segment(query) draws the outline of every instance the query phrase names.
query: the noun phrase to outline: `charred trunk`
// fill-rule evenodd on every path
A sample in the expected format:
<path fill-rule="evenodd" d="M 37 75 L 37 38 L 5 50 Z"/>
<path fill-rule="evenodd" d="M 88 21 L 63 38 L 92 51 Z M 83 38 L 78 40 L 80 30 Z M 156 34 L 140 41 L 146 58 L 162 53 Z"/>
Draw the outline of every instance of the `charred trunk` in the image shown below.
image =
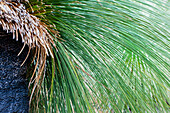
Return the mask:
<path fill-rule="evenodd" d="M 17 41 L 13 39 L 12 38 L 12 34 L 8 34 L 0 29 L 0 113 L 28 113 L 29 105 L 28 88 L 28 82 L 26 78 L 27 62 L 22 66 L 21 65 L 24 60 L 26 57 L 28 51 L 27 48 L 24 49 L 20 56 L 17 56 L 21 49 L 23 45 L 21 41 L 22 40 Z"/>

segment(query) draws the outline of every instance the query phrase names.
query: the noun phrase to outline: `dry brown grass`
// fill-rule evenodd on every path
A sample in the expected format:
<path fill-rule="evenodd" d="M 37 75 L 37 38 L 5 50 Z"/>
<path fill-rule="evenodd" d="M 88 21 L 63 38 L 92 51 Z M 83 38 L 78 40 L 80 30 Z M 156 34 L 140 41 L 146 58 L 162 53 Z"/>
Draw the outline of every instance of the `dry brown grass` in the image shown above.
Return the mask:
<path fill-rule="evenodd" d="M 34 83 L 34 85 L 31 96 L 31 99 L 36 89 L 40 89 L 38 87 L 41 82 L 43 78 L 43 76 L 42 76 L 45 70 L 46 58 L 50 55 L 53 59 L 53 52 L 52 48 L 54 47 L 55 48 L 54 38 L 53 37 L 48 31 L 49 30 L 50 32 L 50 30 L 46 24 L 42 22 L 36 17 L 30 14 L 26 10 L 25 6 L 22 4 L 18 2 L 7 2 L 3 0 L 1 1 L 0 2 L 0 25 L 2 26 L 3 30 L 7 32 L 8 33 L 13 33 L 13 40 L 14 38 L 17 42 L 18 40 L 18 38 L 22 38 L 22 43 L 23 41 L 24 45 L 20 52 L 17 54 L 19 55 L 21 54 L 23 50 L 26 45 L 29 47 L 28 55 L 27 56 L 23 62 L 24 65 L 24 63 L 28 57 L 32 48 L 36 49 L 35 50 L 34 54 L 33 61 L 36 61 L 35 67 L 33 72 L 31 78 L 29 86 L 33 83 Z"/>

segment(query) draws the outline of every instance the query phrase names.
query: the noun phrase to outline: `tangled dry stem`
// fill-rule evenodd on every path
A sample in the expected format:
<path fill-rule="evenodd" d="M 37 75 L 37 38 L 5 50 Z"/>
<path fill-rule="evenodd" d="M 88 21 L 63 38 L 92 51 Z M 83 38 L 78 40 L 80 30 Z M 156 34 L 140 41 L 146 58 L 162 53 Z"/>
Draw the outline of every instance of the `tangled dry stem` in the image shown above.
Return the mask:
<path fill-rule="evenodd" d="M 8 1 L 1 0 L 3 1 L 0 0 L 0 25 L 2 26 L 3 30 L 7 32 L 8 33 L 13 33 L 13 40 L 14 38 L 17 42 L 18 40 L 18 38 L 22 38 L 22 41 L 24 44 L 23 48 L 21 50 L 18 55 L 19 55 L 23 52 L 22 51 L 26 45 L 29 47 L 28 55 L 27 56 L 23 63 L 24 63 L 29 55 L 31 49 L 34 48 L 35 48 L 35 54 L 33 60 L 34 61 L 36 61 L 35 66 L 35 68 L 32 75 L 29 86 L 30 86 L 31 83 L 34 83 L 34 87 L 33 87 L 31 96 L 30 101 L 32 97 L 35 90 L 39 85 L 39 83 L 41 83 L 45 69 L 46 59 L 49 54 L 52 57 L 54 57 L 52 47 L 56 48 L 53 36 L 50 34 L 48 30 L 49 30 L 47 26 L 36 17 L 28 13 L 24 5 L 18 2 L 12 2 L 12 0 L 6 0 Z"/>

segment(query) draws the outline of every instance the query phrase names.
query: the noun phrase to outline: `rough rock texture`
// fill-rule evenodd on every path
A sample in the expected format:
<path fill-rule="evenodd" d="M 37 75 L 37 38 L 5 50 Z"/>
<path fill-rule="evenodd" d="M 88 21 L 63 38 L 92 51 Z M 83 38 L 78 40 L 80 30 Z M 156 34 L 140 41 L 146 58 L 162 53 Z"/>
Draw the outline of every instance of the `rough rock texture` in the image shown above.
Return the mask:
<path fill-rule="evenodd" d="M 0 113 L 28 113 L 29 106 L 28 87 L 28 83 L 26 77 L 27 61 L 21 68 L 21 65 L 25 58 L 27 54 L 28 50 L 26 47 L 19 57 L 17 55 L 20 51 L 23 45 L 20 41 L 20 39 L 18 42 L 12 39 L 12 34 L 8 34 L 7 36 L 6 32 L 2 32 L 2 30 L 0 27 Z"/>

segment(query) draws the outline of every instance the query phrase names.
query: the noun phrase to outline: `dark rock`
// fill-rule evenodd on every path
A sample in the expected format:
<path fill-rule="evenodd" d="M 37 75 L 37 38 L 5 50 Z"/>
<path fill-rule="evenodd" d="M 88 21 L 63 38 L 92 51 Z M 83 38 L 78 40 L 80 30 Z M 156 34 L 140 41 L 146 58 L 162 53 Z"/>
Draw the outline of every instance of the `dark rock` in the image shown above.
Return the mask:
<path fill-rule="evenodd" d="M 28 82 L 26 78 L 27 62 L 21 67 L 22 62 L 25 60 L 28 50 L 28 48 L 26 47 L 19 57 L 17 56 L 21 49 L 23 45 L 21 42 L 21 40 L 17 41 L 14 39 L 12 39 L 12 34 L 7 34 L 0 29 L 0 113 L 28 113 L 29 105 L 28 88 Z"/>

